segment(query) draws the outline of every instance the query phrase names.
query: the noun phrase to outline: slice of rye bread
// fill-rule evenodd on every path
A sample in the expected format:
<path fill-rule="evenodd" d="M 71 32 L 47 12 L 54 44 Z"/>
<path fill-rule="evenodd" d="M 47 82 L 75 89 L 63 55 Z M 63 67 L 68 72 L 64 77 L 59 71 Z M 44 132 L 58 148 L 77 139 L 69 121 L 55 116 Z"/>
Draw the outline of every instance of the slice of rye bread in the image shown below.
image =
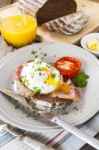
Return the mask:
<path fill-rule="evenodd" d="M 58 18 L 72 13 L 75 13 L 77 9 L 77 5 L 75 1 L 76 0 L 47 0 L 45 4 L 38 10 L 36 14 L 38 25 L 41 25 L 47 22 Z"/>

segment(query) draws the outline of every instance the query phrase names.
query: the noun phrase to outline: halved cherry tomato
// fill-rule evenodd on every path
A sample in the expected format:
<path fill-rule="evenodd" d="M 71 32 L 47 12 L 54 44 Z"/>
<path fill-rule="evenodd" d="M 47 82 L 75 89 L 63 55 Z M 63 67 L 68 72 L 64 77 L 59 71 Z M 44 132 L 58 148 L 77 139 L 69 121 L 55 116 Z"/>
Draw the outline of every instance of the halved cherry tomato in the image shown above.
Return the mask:
<path fill-rule="evenodd" d="M 58 69 L 63 76 L 69 78 L 73 77 L 79 72 L 81 67 L 81 64 L 80 60 L 76 59 L 78 58 L 70 57 L 63 57 L 61 58 L 55 62 L 54 66 Z"/>

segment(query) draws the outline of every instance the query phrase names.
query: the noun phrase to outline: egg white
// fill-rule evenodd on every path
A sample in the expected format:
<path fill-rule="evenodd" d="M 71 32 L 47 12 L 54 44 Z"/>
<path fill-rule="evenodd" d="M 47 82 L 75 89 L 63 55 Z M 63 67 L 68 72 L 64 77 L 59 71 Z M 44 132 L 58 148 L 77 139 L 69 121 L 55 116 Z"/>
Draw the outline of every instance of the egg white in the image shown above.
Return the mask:
<path fill-rule="evenodd" d="M 52 75 L 53 73 L 55 82 L 59 82 L 61 80 L 61 76 L 58 70 L 52 66 L 46 63 L 47 62 L 42 62 L 41 60 L 37 59 L 35 61 L 24 64 L 23 67 L 21 74 L 21 79 L 24 85 L 29 89 L 35 92 L 37 92 L 38 89 L 40 92 L 40 94 L 46 94 L 50 93 L 56 89 L 57 87 L 57 85 L 54 85 L 50 83 L 51 84 L 46 83 L 45 81 L 49 76 L 47 72 L 45 71 L 48 70 Z M 45 68 L 45 70 L 41 70 L 41 68 Z"/>

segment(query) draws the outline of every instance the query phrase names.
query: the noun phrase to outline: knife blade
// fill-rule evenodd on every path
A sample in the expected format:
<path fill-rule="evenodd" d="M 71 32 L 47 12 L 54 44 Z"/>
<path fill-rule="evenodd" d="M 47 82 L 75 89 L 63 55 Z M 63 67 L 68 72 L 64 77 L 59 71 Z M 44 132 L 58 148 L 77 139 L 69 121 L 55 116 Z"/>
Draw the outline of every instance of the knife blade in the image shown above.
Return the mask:
<path fill-rule="evenodd" d="M 76 136 L 90 145 L 98 150 L 99 150 L 99 141 L 96 139 L 82 132 L 76 127 L 73 126 L 68 123 L 60 118 L 56 113 L 50 112 L 38 111 L 40 114 L 42 116 L 48 120 L 55 123 L 60 126 L 66 130 L 67 130 Z M 25 102 L 27 101 L 23 102 L 23 98 L 25 101 L 25 99 L 17 94 L 14 93 L 14 92 L 7 89 L 1 89 L 0 92 L 1 92 L 6 95 L 10 97 L 15 101 L 16 100 L 26 107 L 27 107 L 31 110 L 32 110 L 34 109 L 30 107 L 28 103 Z"/>

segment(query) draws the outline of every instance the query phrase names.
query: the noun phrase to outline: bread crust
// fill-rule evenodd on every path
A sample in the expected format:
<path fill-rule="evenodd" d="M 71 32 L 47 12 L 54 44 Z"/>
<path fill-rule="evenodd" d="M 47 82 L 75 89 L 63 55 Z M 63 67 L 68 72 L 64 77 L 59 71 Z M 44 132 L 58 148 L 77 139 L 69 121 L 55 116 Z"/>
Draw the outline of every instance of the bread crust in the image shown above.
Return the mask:
<path fill-rule="evenodd" d="M 47 0 L 45 4 L 40 8 L 39 9 L 36 14 L 38 25 L 41 25 L 47 22 L 55 19 L 58 18 L 62 17 L 69 14 L 74 13 L 77 11 L 77 5 L 75 1 L 76 0 Z"/>

